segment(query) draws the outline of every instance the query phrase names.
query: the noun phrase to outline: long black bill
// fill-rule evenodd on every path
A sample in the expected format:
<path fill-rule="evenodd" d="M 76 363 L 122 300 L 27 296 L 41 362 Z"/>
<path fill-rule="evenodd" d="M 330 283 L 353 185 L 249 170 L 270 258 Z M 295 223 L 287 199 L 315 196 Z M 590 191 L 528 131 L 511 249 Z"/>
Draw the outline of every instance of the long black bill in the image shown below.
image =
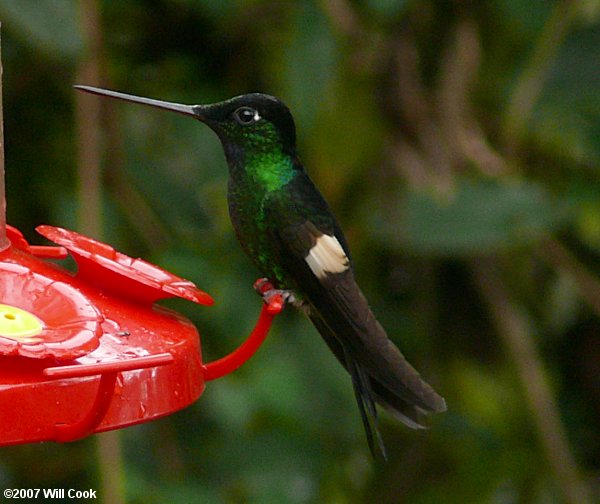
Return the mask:
<path fill-rule="evenodd" d="M 201 106 L 193 106 L 174 103 L 127 94 L 90 86 L 78 85 L 73 86 L 78 90 L 93 94 L 104 96 L 129 102 L 137 103 L 157 108 L 173 111 L 185 115 L 192 116 L 198 119 L 202 119 L 202 115 L 200 112 Z"/>

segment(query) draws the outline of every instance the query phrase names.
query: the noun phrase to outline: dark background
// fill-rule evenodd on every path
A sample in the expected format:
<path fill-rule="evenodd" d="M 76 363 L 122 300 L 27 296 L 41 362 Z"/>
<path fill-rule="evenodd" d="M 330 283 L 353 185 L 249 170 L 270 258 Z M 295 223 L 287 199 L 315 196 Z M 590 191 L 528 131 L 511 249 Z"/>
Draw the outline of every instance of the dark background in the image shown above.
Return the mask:
<path fill-rule="evenodd" d="M 182 302 L 166 303 L 191 317 L 201 332 L 205 361 L 217 359 L 238 345 L 251 329 L 261 304 L 251 286 L 258 274 L 237 245 L 225 207 L 227 171 L 218 140 L 208 128 L 185 117 L 80 95 L 71 88 L 74 83 L 98 85 L 140 95 L 187 103 L 208 103 L 256 90 L 280 96 L 295 113 L 301 158 L 340 219 L 353 250 L 357 276 L 377 315 L 407 357 L 448 401 L 448 413 L 435 417 L 431 430 L 413 432 L 382 413 L 381 428 L 391 458 L 387 464 L 371 461 L 348 377 L 302 315 L 287 309 L 258 355 L 236 373 L 209 385 L 198 403 L 166 419 L 66 445 L 47 444 L 0 448 L 0 487 L 98 489 L 103 502 L 156 503 L 516 503 L 593 502 L 600 488 L 600 5 L 597 1 L 499 0 L 489 2 L 373 0 L 256 1 L 166 0 L 110 1 L 0 0 L 8 217 L 33 243 L 43 243 L 33 230 L 40 223 L 59 225 L 100 238 L 133 257 L 143 257 L 194 281 L 218 301 L 211 309 Z"/>

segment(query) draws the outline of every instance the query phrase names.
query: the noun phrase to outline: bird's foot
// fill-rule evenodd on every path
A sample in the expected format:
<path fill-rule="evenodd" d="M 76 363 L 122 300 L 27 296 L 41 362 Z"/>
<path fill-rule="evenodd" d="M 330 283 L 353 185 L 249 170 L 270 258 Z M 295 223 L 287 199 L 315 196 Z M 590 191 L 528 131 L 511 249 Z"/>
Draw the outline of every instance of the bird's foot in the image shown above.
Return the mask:
<path fill-rule="evenodd" d="M 285 306 L 286 303 L 293 303 L 295 299 L 293 292 L 289 290 L 277 289 L 273 285 L 267 278 L 260 278 L 254 284 L 254 288 L 261 296 L 268 307 L 269 312 L 273 314 L 277 314 L 281 312 Z"/>

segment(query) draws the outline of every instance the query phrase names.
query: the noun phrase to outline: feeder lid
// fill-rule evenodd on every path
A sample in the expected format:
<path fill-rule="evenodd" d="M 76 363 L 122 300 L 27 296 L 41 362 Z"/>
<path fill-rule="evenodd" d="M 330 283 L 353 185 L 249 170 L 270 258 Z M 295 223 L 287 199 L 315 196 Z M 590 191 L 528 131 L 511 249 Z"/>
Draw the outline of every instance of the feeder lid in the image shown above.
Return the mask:
<path fill-rule="evenodd" d="M 78 265 L 78 276 L 83 279 L 100 287 L 137 301 L 151 303 L 161 299 L 172 297 L 180 297 L 202 305 L 211 305 L 215 303 L 210 295 L 197 288 L 193 283 L 141 259 L 134 259 L 117 251 L 109 245 L 66 229 L 45 225 L 40 225 L 36 229 L 41 235 L 69 250 Z"/>

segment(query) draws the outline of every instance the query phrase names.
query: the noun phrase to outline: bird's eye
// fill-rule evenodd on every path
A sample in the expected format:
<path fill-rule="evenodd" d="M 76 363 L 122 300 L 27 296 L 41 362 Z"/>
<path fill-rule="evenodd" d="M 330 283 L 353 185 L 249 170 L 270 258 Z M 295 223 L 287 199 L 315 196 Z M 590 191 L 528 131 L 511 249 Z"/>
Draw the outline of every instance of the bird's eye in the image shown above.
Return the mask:
<path fill-rule="evenodd" d="M 235 119 L 239 124 L 243 125 L 247 125 L 260 121 L 260 116 L 257 110 L 250 107 L 240 107 L 235 111 L 233 115 Z"/>

